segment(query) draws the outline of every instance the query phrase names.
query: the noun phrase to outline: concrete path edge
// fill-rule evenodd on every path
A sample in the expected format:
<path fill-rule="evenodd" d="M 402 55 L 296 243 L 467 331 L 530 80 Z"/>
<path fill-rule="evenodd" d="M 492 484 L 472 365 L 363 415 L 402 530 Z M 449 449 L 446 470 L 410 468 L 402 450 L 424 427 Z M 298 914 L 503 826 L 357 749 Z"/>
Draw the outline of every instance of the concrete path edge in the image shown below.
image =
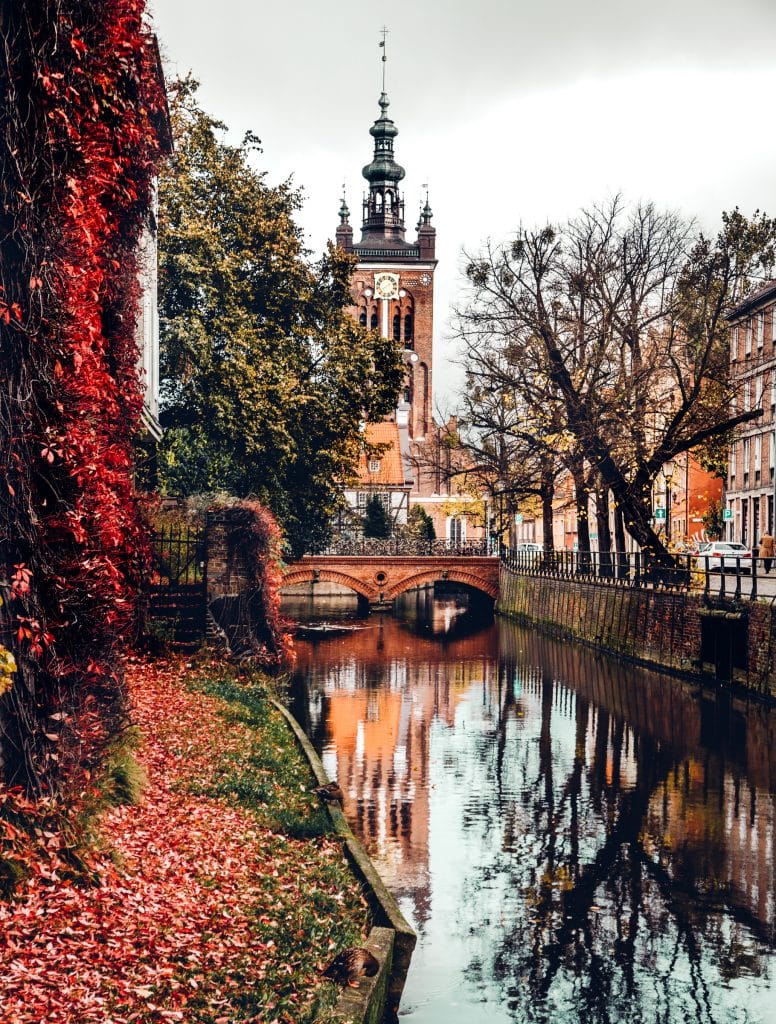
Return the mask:
<path fill-rule="evenodd" d="M 341 808 L 336 804 L 326 804 L 334 832 L 342 838 L 344 849 L 355 875 L 363 886 L 376 922 L 370 933 L 366 945 L 380 961 L 381 969 L 374 978 L 359 978 L 357 987 L 344 989 L 334 1010 L 334 1019 L 349 1024 L 381 1024 L 387 1009 L 393 1012 L 397 1009 L 417 938 L 416 934 L 402 913 L 395 899 L 387 889 L 362 845 L 354 835 Z M 283 716 L 292 730 L 309 764 L 318 785 L 325 785 L 330 781 L 320 759 L 303 729 L 287 708 L 277 700 L 271 702 Z"/>

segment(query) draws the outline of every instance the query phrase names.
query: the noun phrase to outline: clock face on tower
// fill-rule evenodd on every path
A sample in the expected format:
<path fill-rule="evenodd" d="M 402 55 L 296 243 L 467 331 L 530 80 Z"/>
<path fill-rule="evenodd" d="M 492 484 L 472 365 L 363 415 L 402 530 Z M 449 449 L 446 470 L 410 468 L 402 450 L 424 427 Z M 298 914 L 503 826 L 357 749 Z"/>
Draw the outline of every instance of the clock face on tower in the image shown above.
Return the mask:
<path fill-rule="evenodd" d="M 378 298 L 389 300 L 398 298 L 398 292 L 399 278 L 397 274 L 384 273 L 375 275 L 375 293 Z"/>

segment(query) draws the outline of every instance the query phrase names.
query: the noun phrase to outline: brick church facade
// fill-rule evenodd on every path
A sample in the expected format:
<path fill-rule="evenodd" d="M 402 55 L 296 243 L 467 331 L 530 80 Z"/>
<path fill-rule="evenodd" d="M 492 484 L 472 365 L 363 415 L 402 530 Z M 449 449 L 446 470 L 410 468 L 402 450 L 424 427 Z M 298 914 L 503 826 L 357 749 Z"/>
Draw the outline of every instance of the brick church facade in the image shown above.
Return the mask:
<path fill-rule="evenodd" d="M 352 280 L 352 315 L 366 328 L 379 330 L 385 337 L 393 338 L 402 348 L 407 375 L 393 419 L 397 426 L 405 483 L 410 486 L 409 504 L 421 504 L 433 518 L 438 538 L 479 540 L 483 532 L 478 500 L 457 493 L 455 480 L 451 482 L 446 473 L 451 451 L 443 444 L 444 431 L 434 422 L 432 401 L 434 276 L 436 269 L 436 235 L 427 194 L 418 219 L 415 241 L 406 240 L 405 203 L 400 184 L 406 172 L 395 160 L 394 141 L 399 131 L 388 113 L 389 99 L 383 90 L 379 100 L 380 114 L 369 130 L 374 142 L 373 160 L 361 171 L 369 186 L 363 200 L 361 238 L 355 242 L 345 195 L 339 212 L 340 222 L 336 232 L 336 245 L 358 257 Z M 356 489 L 347 493 L 349 501 L 360 500 L 372 489 L 370 477 L 361 467 Z"/>

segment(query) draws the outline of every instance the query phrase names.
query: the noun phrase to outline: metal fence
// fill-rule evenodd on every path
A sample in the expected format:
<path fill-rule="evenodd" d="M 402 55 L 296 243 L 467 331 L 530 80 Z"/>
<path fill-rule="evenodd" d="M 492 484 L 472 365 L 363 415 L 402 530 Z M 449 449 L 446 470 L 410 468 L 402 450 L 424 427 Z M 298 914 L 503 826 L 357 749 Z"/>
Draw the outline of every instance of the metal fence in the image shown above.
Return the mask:
<path fill-rule="evenodd" d="M 148 592 L 148 616 L 150 620 L 166 624 L 168 631 L 177 642 L 195 643 L 204 637 L 206 630 L 207 608 L 207 539 L 205 530 L 183 526 L 174 526 L 160 529 L 153 533 L 151 542 L 152 556 L 152 577 Z"/>
<path fill-rule="evenodd" d="M 339 537 L 334 539 L 325 550 L 317 554 L 329 556 L 345 556 L 368 557 L 391 556 L 426 557 L 430 556 L 447 557 L 483 557 L 491 554 L 496 558 L 496 552 L 490 550 L 486 541 L 460 542 L 448 540 L 427 540 L 397 536 L 386 538 L 360 538 Z"/>
<path fill-rule="evenodd" d="M 656 587 L 670 589 L 703 591 L 706 595 L 737 600 L 764 598 L 768 600 L 776 600 L 776 560 L 748 556 L 675 554 L 672 567 L 659 566 L 639 552 L 596 552 L 519 550 L 503 547 L 501 553 L 502 563 L 513 572 L 558 579 L 575 579 L 622 587 Z"/>

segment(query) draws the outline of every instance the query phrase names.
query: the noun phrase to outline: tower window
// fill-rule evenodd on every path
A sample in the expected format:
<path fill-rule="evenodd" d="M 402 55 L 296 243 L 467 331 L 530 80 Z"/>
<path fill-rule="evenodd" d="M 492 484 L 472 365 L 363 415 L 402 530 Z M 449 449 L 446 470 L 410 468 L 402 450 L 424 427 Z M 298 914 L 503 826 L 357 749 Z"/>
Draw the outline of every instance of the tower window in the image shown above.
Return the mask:
<path fill-rule="evenodd" d="M 406 314 L 404 320 L 404 339 L 408 342 L 413 340 L 413 316 L 410 314 Z"/>
<path fill-rule="evenodd" d="M 365 311 L 362 311 L 359 317 L 359 322 L 362 326 L 366 327 L 367 321 L 367 316 Z"/>
<path fill-rule="evenodd" d="M 400 315 L 397 311 L 393 318 L 393 337 L 395 341 L 400 341 Z"/>
<path fill-rule="evenodd" d="M 373 312 L 371 318 L 371 323 L 370 325 L 373 330 L 378 328 L 378 316 L 377 312 Z"/>

